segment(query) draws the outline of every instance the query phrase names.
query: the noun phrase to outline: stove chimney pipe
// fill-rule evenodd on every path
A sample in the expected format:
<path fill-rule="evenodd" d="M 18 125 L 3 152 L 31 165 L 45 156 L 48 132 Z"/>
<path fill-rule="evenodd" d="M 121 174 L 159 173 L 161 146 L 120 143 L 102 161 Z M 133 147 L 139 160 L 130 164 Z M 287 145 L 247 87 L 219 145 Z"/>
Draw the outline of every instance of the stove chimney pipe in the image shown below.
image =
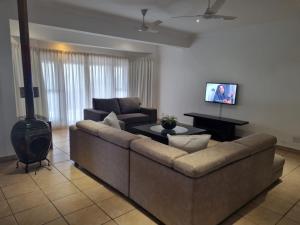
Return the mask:
<path fill-rule="evenodd" d="M 23 75 L 24 82 L 25 96 L 26 114 L 26 118 L 27 120 L 31 120 L 35 119 L 34 106 L 34 97 L 32 81 L 31 61 L 30 52 L 30 47 L 29 32 L 28 21 L 27 4 L 27 0 L 18 0 L 18 13 L 19 23 L 20 37 L 22 61 Z"/>

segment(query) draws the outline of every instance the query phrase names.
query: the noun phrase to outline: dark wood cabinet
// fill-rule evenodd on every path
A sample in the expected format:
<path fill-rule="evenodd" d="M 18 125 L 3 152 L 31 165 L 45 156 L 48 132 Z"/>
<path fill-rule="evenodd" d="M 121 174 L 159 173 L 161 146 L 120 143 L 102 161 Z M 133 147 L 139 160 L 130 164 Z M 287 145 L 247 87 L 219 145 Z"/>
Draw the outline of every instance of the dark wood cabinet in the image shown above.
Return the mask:
<path fill-rule="evenodd" d="M 213 139 L 220 141 L 231 141 L 236 139 L 236 137 L 235 130 L 236 126 L 240 126 L 245 125 L 250 123 L 248 121 L 244 121 L 228 118 L 209 115 L 205 114 L 193 113 L 186 113 L 185 116 L 193 117 L 193 126 L 199 128 L 207 130 L 212 136 Z"/>

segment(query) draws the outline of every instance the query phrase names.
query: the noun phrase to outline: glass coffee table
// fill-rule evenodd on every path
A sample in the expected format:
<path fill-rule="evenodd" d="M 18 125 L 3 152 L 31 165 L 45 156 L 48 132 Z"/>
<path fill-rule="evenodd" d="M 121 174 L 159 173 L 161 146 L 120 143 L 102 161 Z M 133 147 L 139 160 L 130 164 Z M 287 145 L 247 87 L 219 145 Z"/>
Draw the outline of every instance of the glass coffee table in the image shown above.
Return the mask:
<path fill-rule="evenodd" d="M 177 126 L 172 130 L 165 130 L 161 125 L 157 124 L 149 124 L 136 126 L 131 128 L 132 133 L 141 134 L 147 136 L 156 141 L 160 142 L 164 144 L 168 144 L 168 139 L 167 134 L 174 135 L 188 135 L 205 134 L 208 132 L 207 131 L 203 129 L 196 128 L 192 126 L 180 123 L 177 123 Z"/>

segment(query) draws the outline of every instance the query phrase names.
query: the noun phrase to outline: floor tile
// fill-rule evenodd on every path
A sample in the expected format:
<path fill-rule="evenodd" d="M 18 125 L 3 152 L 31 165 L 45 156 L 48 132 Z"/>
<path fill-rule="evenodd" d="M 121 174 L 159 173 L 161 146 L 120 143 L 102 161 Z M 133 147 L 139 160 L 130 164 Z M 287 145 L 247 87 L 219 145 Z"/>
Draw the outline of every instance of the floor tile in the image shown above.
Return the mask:
<path fill-rule="evenodd" d="M 69 181 L 60 173 L 50 173 L 41 177 L 33 177 L 33 178 L 35 181 L 41 188 L 54 187 L 59 184 L 62 183 Z"/>
<path fill-rule="evenodd" d="M 0 187 L 4 187 L 15 184 L 22 183 L 29 181 L 31 181 L 31 179 L 29 175 L 21 173 L 11 173 L 13 174 L 9 174 L 1 175 L 0 178 Z"/>
<path fill-rule="evenodd" d="M 88 207 L 75 212 L 66 216 L 66 218 L 69 224 L 72 225 L 83 225 L 81 224 L 90 225 L 100 225 L 104 223 L 109 221 L 110 219 L 104 212 L 95 205 Z"/>
<path fill-rule="evenodd" d="M 62 214 L 65 215 L 73 212 L 80 209 L 85 208 L 93 204 L 88 198 L 81 193 L 77 193 L 70 195 L 61 199 L 60 199 L 53 201 L 53 203 Z"/>
<path fill-rule="evenodd" d="M 300 222 L 298 222 L 291 220 L 287 218 L 283 218 L 278 224 L 279 225 L 300 225 Z"/>
<path fill-rule="evenodd" d="M 60 215 L 52 204 L 49 203 L 44 205 L 27 210 L 23 211 L 19 213 L 15 214 L 15 216 L 19 225 L 41 225 L 54 220 L 60 217 Z"/>
<path fill-rule="evenodd" d="M 97 203 L 111 218 L 115 218 L 120 216 L 134 209 L 134 207 L 128 202 L 124 199 L 118 196 L 114 196 L 114 197 L 107 199 L 101 202 Z"/>
<path fill-rule="evenodd" d="M 260 206 L 262 206 L 282 215 L 284 215 L 294 204 L 294 202 L 289 201 L 285 199 L 279 198 L 277 196 L 271 195 L 265 195 L 261 197 L 260 197 L 255 200 L 259 205 Z"/>
<path fill-rule="evenodd" d="M 300 198 L 300 193 L 298 188 L 294 186 L 287 184 L 283 182 L 284 183 L 279 184 L 275 187 L 271 189 L 268 193 L 270 195 L 276 196 L 278 198 L 285 199 L 283 200 L 289 201 L 293 203 L 296 203 Z"/>
<path fill-rule="evenodd" d="M 248 213 L 249 214 L 245 215 L 245 218 L 252 222 L 256 224 L 263 225 L 275 225 L 279 220 L 283 216 L 269 209 L 262 207 L 258 207 L 256 208 Z"/>
<path fill-rule="evenodd" d="M 299 161 L 294 159 L 289 159 L 291 160 L 286 160 L 284 165 L 283 172 L 283 176 L 285 176 L 300 166 L 300 162 Z"/>
<path fill-rule="evenodd" d="M 7 199 L 15 196 L 32 192 L 39 190 L 38 186 L 30 179 L 31 180 L 26 181 L 26 182 L 14 185 L 15 184 L 11 185 L 2 188 L 4 194 Z"/>
<path fill-rule="evenodd" d="M 53 201 L 67 196 L 75 193 L 79 192 L 78 188 L 70 182 L 68 180 L 67 182 L 61 183 L 54 186 L 48 186 L 42 187 L 43 192 L 46 194 L 49 199 Z"/>
<path fill-rule="evenodd" d="M 154 225 L 157 224 L 154 222 L 142 213 L 137 210 L 133 210 L 133 211 L 127 213 L 115 219 L 118 225 Z"/>
<path fill-rule="evenodd" d="M 2 191 L 0 187 L 0 202 L 5 200 L 4 193 L 3 195 Z"/>
<path fill-rule="evenodd" d="M 64 176 L 70 180 L 72 180 L 82 178 L 88 176 L 80 170 L 75 167 L 71 167 L 67 170 L 64 170 L 60 172 L 64 175 Z"/>
<path fill-rule="evenodd" d="M 60 172 L 54 167 L 52 166 L 48 168 L 44 167 L 39 168 L 36 172 L 34 171 L 32 171 L 28 174 L 35 180 L 42 179 L 46 177 L 47 176 L 55 174 L 57 174 Z"/>
<path fill-rule="evenodd" d="M 98 182 L 91 178 L 87 176 L 77 179 L 73 179 L 72 182 L 73 183 L 81 190 L 83 190 L 91 188 L 95 188 L 101 186 L 102 186 L 102 185 L 98 183 Z"/>
<path fill-rule="evenodd" d="M 6 217 L 11 215 L 12 213 L 7 202 L 5 201 L 1 201 L 0 204 L 0 218 Z"/>
<path fill-rule="evenodd" d="M 298 186 L 300 189 L 300 167 L 297 167 L 296 169 L 292 171 L 283 178 L 283 181 L 286 182 L 290 183 L 291 185 Z"/>
<path fill-rule="evenodd" d="M 73 162 L 69 160 L 70 161 L 67 161 L 56 163 L 53 165 L 60 171 L 67 170 L 71 168 L 71 167 L 75 167 Z"/>
<path fill-rule="evenodd" d="M 20 163 L 19 166 L 19 168 L 16 168 L 17 160 L 10 160 L 12 161 L 1 162 L 0 165 L 0 176 L 3 175 L 11 175 L 24 174 L 23 164 Z"/>
<path fill-rule="evenodd" d="M 83 190 L 84 193 L 92 200 L 97 203 L 98 203 L 106 199 L 108 199 L 116 195 L 115 194 L 115 193 L 103 186 L 99 186 L 99 187 L 87 189 Z"/>
<path fill-rule="evenodd" d="M 300 223 L 300 204 L 298 204 L 294 206 L 289 212 L 286 216 L 286 218 L 287 218 Z"/>
<path fill-rule="evenodd" d="M 45 224 L 46 225 L 68 225 L 66 221 L 62 218 L 57 218 L 59 219 L 56 219 L 50 222 Z"/>
<path fill-rule="evenodd" d="M 17 225 L 17 223 L 14 217 L 12 216 L 8 216 L 10 217 L 5 217 L 0 219 L 0 225 Z"/>
<path fill-rule="evenodd" d="M 108 222 L 103 225 L 119 225 L 117 223 L 112 220 Z"/>
<path fill-rule="evenodd" d="M 60 143 L 57 145 L 56 146 L 65 153 L 68 154 L 70 154 L 70 145 L 69 141 L 67 141 L 65 142 Z"/>
<path fill-rule="evenodd" d="M 51 162 L 53 164 L 60 162 L 66 161 L 70 160 L 70 156 L 65 153 L 61 152 L 63 153 L 54 154 L 50 154 L 49 153 L 48 158 Z"/>
<path fill-rule="evenodd" d="M 235 214 L 231 216 L 224 221 L 220 224 L 218 225 L 257 225 L 248 220 L 244 217 L 238 214 Z"/>
<path fill-rule="evenodd" d="M 19 195 L 15 197 L 8 199 L 8 202 L 13 212 L 14 213 L 15 213 L 28 209 L 41 205 L 48 203 L 49 203 L 49 201 L 44 195 L 41 191 L 34 191 L 34 192 L 22 195 Z"/>

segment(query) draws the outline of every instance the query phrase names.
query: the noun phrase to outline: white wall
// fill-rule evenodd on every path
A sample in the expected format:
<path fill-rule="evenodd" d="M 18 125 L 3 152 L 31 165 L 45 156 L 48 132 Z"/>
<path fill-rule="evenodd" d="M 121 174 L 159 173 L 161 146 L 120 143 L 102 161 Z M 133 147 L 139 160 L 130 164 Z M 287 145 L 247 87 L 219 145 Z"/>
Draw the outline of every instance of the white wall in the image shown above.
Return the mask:
<path fill-rule="evenodd" d="M 236 82 L 240 84 L 238 98 L 239 102 L 237 106 L 224 106 L 222 116 L 251 121 L 251 125 L 238 129 L 240 136 L 255 132 L 266 132 L 278 136 L 279 144 L 300 150 L 300 143 L 295 143 L 294 137 L 299 139 L 300 135 L 300 30 L 299 21 L 287 21 L 276 23 L 251 26 L 223 32 L 210 33 L 202 36 L 188 49 L 169 47 L 160 47 L 160 54 L 161 59 L 160 68 L 160 112 L 174 114 L 183 122 L 191 123 L 192 119 L 182 116 L 187 112 L 199 112 L 218 115 L 220 106 L 204 102 L 204 89 L 206 81 Z"/>
<path fill-rule="evenodd" d="M 109 20 L 109 15 L 72 8 L 61 7 L 56 4 L 49 4 L 43 5 L 41 1 L 37 0 L 28 0 L 29 10 L 29 21 L 36 24 L 54 27 L 70 31 L 73 35 L 73 42 L 69 35 L 66 41 L 66 36 L 62 40 L 60 34 L 65 34 L 65 32 L 55 32 L 52 39 L 60 39 L 55 41 L 64 41 L 72 43 L 76 43 L 83 38 L 88 38 L 80 34 L 75 34 L 73 30 L 77 30 L 89 35 L 88 39 L 94 46 L 102 43 L 104 48 L 108 49 L 121 48 L 117 50 L 129 51 L 140 53 L 146 49 L 155 49 L 155 46 L 150 47 L 145 45 L 146 42 L 162 43 L 166 42 L 169 34 L 173 34 L 172 42 L 170 44 L 185 46 L 190 43 L 190 38 L 184 33 L 179 33 L 169 29 L 163 29 L 161 33 L 157 36 L 141 34 L 135 39 L 139 41 L 135 50 L 132 40 L 130 43 L 127 39 L 134 35 L 134 31 L 129 31 L 137 26 L 137 22 L 129 20 L 122 20 L 118 17 L 115 21 Z M 11 50 L 10 20 L 16 20 L 17 16 L 17 1 L 5 0 L 0 0 L 0 91 L 0 122 L 1 126 L 0 131 L 0 157 L 10 156 L 15 154 L 10 139 L 10 132 L 17 119 L 14 92 L 13 72 Z M 120 37 L 112 41 L 111 36 Z M 93 32 L 97 37 L 91 35 Z M 40 37 L 45 37 L 40 34 Z M 125 23 L 119 22 L 120 20 Z M 107 36 L 101 39 L 105 35 Z"/>

